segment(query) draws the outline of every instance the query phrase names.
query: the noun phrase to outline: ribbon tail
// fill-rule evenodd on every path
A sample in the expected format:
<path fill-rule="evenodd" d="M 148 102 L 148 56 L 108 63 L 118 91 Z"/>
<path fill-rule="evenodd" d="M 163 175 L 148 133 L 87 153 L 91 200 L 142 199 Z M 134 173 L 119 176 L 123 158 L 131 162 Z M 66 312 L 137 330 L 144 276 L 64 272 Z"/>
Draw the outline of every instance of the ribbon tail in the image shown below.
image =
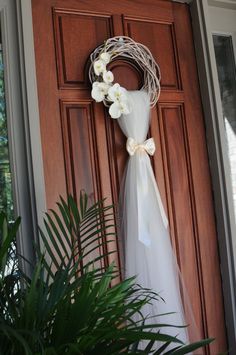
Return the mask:
<path fill-rule="evenodd" d="M 143 243 L 145 246 L 150 247 L 151 243 L 150 233 L 148 219 L 149 221 L 148 210 L 145 206 L 145 201 L 147 201 L 149 193 L 147 170 L 146 160 L 145 156 L 137 156 L 137 184 L 136 188 L 137 198 L 137 215 L 138 233 L 138 237 L 139 241 Z"/>
<path fill-rule="evenodd" d="M 138 200 L 137 202 L 138 208 L 137 214 L 138 222 L 138 237 L 139 241 L 143 243 L 145 246 L 149 247 L 151 244 L 149 229 L 147 223 L 144 216 L 143 217 L 143 212 L 141 208 L 141 201 L 140 196 L 137 196 Z"/>
<path fill-rule="evenodd" d="M 157 184 L 156 180 L 155 179 L 153 171 L 151 165 L 150 167 L 151 173 L 151 177 L 153 185 L 155 190 L 157 201 L 159 208 L 163 223 L 165 228 L 167 229 L 169 224 L 168 219 L 166 215 L 166 214 L 162 201 L 159 190 Z"/>

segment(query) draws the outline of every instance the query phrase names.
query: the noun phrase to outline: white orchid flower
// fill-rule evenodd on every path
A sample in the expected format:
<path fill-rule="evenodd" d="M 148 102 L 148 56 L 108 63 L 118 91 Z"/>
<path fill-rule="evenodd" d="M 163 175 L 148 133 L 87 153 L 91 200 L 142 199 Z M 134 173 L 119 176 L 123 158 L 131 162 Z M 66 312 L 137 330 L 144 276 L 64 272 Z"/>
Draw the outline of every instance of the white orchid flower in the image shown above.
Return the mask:
<path fill-rule="evenodd" d="M 110 71 L 104 71 L 103 76 L 103 81 L 108 84 L 111 84 L 114 80 L 114 76 L 112 72 Z"/>
<path fill-rule="evenodd" d="M 102 60 L 98 60 L 96 61 L 95 61 L 93 65 L 95 74 L 98 76 L 105 71 L 106 71 L 106 63 Z"/>
<path fill-rule="evenodd" d="M 122 87 L 117 83 L 116 83 L 111 87 L 109 88 L 108 93 L 108 99 L 113 102 L 118 102 L 127 101 L 127 93 L 126 89 Z"/>
<path fill-rule="evenodd" d="M 108 94 L 109 85 L 103 82 L 94 82 L 93 85 L 91 95 L 93 99 L 97 102 L 100 102 L 104 100 L 106 95 Z"/>
<path fill-rule="evenodd" d="M 108 52 L 103 52 L 102 54 L 101 52 L 100 59 L 102 60 L 107 64 L 110 62 L 111 56 Z"/>
<path fill-rule="evenodd" d="M 128 101 L 116 101 L 110 106 L 109 111 L 109 113 L 111 117 L 115 119 L 119 118 L 122 114 L 127 114 L 131 112 L 131 110 L 129 106 Z"/>

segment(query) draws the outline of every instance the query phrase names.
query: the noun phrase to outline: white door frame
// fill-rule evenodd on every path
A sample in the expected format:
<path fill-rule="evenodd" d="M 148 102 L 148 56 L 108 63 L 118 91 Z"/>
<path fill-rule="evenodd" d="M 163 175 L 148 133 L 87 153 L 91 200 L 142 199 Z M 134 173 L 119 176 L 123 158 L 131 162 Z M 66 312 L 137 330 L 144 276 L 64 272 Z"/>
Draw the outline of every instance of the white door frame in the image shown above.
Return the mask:
<path fill-rule="evenodd" d="M 235 302 L 236 298 L 235 265 L 235 260 L 232 247 L 233 233 L 231 220 L 232 216 L 229 203 L 229 193 L 226 189 L 226 178 L 227 168 L 225 165 L 223 157 L 225 153 L 225 148 L 222 144 L 222 128 L 219 123 L 222 119 L 221 103 L 220 98 L 212 37 L 209 27 L 208 10 L 208 4 L 207 0 L 172 0 L 184 3 L 188 3 L 191 11 L 195 45 L 203 107 L 204 111 L 208 147 L 215 202 L 215 207 L 221 264 L 226 320 L 229 344 L 229 349 L 236 349 L 236 307 Z M 17 11 L 20 53 L 21 57 L 21 74 L 24 85 L 23 91 L 24 95 L 25 115 L 28 123 L 29 135 L 27 142 L 27 148 L 32 157 L 32 166 L 36 209 L 39 223 L 42 218 L 42 211 L 45 211 L 46 205 L 41 139 L 40 134 L 40 128 L 36 79 L 33 33 L 31 0 L 16 0 L 17 7 Z M 213 4 L 218 6 L 230 8 L 236 7 L 235 0 L 208 0 Z"/>

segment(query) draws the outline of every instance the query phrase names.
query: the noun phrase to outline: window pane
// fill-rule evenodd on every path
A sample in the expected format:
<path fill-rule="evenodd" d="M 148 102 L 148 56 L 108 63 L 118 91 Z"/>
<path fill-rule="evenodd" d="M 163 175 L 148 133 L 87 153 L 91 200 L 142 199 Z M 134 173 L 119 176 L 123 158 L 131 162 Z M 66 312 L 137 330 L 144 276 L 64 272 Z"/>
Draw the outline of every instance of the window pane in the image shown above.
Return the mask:
<path fill-rule="evenodd" d="M 218 76 L 220 89 L 222 105 L 228 148 L 228 153 L 230 164 L 232 186 L 234 203 L 235 217 L 236 215 L 236 74 L 235 59 L 234 55 L 232 37 L 223 35 L 213 35 L 214 46 L 217 66 Z"/>
<path fill-rule="evenodd" d="M 7 123 L 6 108 L 5 95 L 4 74 L 3 55 L 1 42 L 0 44 L 0 211 L 3 211 L 7 213 L 9 221 L 14 220 L 13 204 L 12 183 L 9 156 L 8 140 Z"/>

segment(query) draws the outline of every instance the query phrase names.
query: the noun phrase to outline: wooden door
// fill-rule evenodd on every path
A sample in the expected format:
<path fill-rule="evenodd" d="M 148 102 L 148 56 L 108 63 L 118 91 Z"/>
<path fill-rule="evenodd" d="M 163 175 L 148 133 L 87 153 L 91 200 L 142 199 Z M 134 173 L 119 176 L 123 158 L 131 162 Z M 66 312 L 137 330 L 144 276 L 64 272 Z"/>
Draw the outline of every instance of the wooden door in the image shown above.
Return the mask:
<path fill-rule="evenodd" d="M 149 47 L 160 66 L 162 77 L 162 90 L 159 102 L 152 111 L 152 120 L 150 134 L 155 140 L 157 148 L 153 161 L 154 170 L 169 219 L 172 240 L 191 300 L 197 323 L 204 337 L 211 336 L 216 337 L 216 341 L 205 353 L 214 355 L 227 349 L 218 252 L 205 136 L 189 11 L 186 5 L 165 0 L 83 0 L 32 0 L 37 76 L 47 203 L 48 207 L 52 207 L 60 194 L 72 193 L 77 199 L 80 190 L 85 189 L 92 198 L 108 197 L 108 201 L 117 203 L 120 183 L 127 157 L 124 138 L 115 121 L 110 118 L 103 104 L 97 104 L 91 99 L 90 92 L 91 88 L 88 79 L 88 60 L 90 52 L 107 38 L 116 35 L 127 35 Z M 112 64 L 112 68 L 119 83 L 129 89 L 136 89 L 141 86 L 142 76 L 133 63 L 120 60 Z"/>

